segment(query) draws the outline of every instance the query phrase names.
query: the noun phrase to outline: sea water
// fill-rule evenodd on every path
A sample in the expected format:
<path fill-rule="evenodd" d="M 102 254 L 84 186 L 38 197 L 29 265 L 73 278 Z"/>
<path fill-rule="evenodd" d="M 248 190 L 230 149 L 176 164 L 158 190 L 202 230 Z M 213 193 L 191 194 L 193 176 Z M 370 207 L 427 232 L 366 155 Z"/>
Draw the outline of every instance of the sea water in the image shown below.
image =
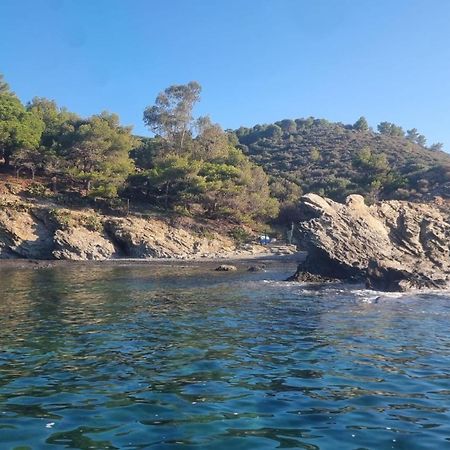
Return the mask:
<path fill-rule="evenodd" d="M 431 293 L 388 295 L 367 291 L 360 287 L 335 284 L 316 286 L 281 281 L 296 268 L 279 263 L 262 273 L 219 273 L 207 264 L 172 265 L 71 264 L 36 270 L 11 268 L 0 269 L 0 449 L 210 449 L 219 450 L 296 448 L 303 449 L 450 449 L 450 293 Z"/>

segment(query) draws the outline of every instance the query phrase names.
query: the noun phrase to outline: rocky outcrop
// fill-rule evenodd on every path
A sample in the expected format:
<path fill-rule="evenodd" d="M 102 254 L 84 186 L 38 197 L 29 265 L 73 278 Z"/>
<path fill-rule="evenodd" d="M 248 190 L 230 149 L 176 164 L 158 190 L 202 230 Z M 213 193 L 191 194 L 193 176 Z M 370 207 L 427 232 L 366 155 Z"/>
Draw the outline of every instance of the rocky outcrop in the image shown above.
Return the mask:
<path fill-rule="evenodd" d="M 18 208 L 13 210 L 4 208 L 6 209 L 0 209 L 0 258 L 19 258 L 42 259 L 47 259 L 51 258 L 53 242 L 52 229 L 51 225 L 42 218 L 38 210 L 29 212 L 27 209 Z"/>
<path fill-rule="evenodd" d="M 214 256 L 226 252 L 232 252 L 236 250 L 234 242 L 228 237 L 213 233 L 207 237 L 195 234 L 190 231 L 172 226 L 164 220 L 151 220 L 134 217 L 132 218 L 112 218 L 107 220 L 105 224 L 108 235 L 125 256 L 133 258 L 163 258 L 172 257 L 181 258 Z"/>
<path fill-rule="evenodd" d="M 421 289 L 425 288 L 432 289 L 445 288 L 448 282 L 443 278 L 433 279 L 423 273 L 417 272 L 412 272 L 407 269 L 402 268 L 398 263 L 396 268 L 392 262 L 390 266 L 378 261 L 370 261 L 367 271 L 366 278 L 366 286 L 371 289 L 383 291 L 406 291 L 414 289 Z"/>
<path fill-rule="evenodd" d="M 249 267 L 248 267 L 247 271 L 250 272 L 265 272 L 266 270 L 266 265 L 264 264 L 261 264 L 257 265 L 253 265 Z"/>
<path fill-rule="evenodd" d="M 450 224 L 435 206 L 401 201 L 386 201 L 369 206 L 365 204 L 363 197 L 356 195 L 349 196 L 344 205 L 314 194 L 302 196 L 300 208 L 304 220 L 298 226 L 301 247 L 309 253 L 305 261 L 300 265 L 293 279 L 306 281 L 311 280 L 344 279 L 349 280 L 367 280 L 367 286 L 375 289 L 400 291 L 415 288 L 443 287 L 450 281 Z"/>
<path fill-rule="evenodd" d="M 116 252 L 113 244 L 104 237 L 101 233 L 89 230 L 84 227 L 74 227 L 67 230 L 57 230 L 54 235 L 54 249 L 52 254 L 55 259 L 62 260 L 101 260 L 110 259 Z"/>

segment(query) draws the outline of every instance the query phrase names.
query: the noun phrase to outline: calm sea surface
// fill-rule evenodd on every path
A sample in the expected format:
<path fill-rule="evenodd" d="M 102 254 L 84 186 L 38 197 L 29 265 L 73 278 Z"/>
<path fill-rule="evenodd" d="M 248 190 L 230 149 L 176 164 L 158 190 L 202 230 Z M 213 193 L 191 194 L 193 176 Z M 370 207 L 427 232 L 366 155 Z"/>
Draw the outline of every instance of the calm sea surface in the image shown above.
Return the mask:
<path fill-rule="evenodd" d="M 196 267 L 140 265 L 66 265 L 37 270 L 0 268 L 0 449 L 206 449 L 221 450 L 294 448 L 303 449 L 450 449 L 450 294 L 393 295 L 385 296 L 353 287 L 335 286 L 316 288 L 280 281 L 295 268 L 274 264 L 267 273 L 215 273 L 208 264 Z"/>

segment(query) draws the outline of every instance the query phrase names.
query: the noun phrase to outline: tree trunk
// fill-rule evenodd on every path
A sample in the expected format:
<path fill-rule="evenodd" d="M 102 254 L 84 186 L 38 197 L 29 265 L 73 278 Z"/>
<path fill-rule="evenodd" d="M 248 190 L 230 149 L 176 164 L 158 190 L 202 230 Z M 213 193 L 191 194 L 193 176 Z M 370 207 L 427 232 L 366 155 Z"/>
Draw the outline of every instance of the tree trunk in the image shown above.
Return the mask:
<path fill-rule="evenodd" d="M 168 210 L 168 202 L 169 186 L 169 182 L 166 182 L 165 197 L 165 210 Z"/>
<path fill-rule="evenodd" d="M 11 153 L 9 151 L 5 151 L 3 155 L 4 159 L 4 166 L 9 167 L 10 167 L 11 159 Z"/>
<path fill-rule="evenodd" d="M 184 152 L 183 151 L 183 148 L 185 136 L 186 131 L 187 130 L 183 129 L 182 136 L 181 135 L 180 149 L 180 153 Z"/>

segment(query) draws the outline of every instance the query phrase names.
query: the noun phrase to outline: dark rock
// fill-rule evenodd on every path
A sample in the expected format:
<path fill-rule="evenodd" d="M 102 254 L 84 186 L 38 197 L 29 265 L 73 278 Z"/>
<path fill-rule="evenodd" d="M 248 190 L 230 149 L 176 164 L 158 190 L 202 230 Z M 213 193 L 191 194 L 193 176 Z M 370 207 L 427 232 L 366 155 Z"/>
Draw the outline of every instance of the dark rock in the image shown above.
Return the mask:
<path fill-rule="evenodd" d="M 292 276 L 288 277 L 285 281 L 291 281 L 311 283 L 323 283 L 334 282 L 339 281 L 339 279 L 330 277 L 316 273 L 312 273 L 306 270 L 304 265 L 300 264 L 297 269 L 297 270 Z"/>
<path fill-rule="evenodd" d="M 410 271 L 384 265 L 378 261 L 370 261 L 367 271 L 366 286 L 367 288 L 381 291 L 395 291 L 402 292 L 417 289 L 436 289 L 445 288 L 447 283 L 444 279 L 438 279 L 434 280 L 425 275 L 418 273 L 411 273 Z"/>
<path fill-rule="evenodd" d="M 237 267 L 233 265 L 228 265 L 224 264 L 222 265 L 221 265 L 214 270 L 219 271 L 236 271 L 237 269 Z"/>
<path fill-rule="evenodd" d="M 262 264 L 263 265 L 258 265 L 250 266 L 247 270 L 250 272 L 264 272 L 266 269 L 266 265 Z"/>

